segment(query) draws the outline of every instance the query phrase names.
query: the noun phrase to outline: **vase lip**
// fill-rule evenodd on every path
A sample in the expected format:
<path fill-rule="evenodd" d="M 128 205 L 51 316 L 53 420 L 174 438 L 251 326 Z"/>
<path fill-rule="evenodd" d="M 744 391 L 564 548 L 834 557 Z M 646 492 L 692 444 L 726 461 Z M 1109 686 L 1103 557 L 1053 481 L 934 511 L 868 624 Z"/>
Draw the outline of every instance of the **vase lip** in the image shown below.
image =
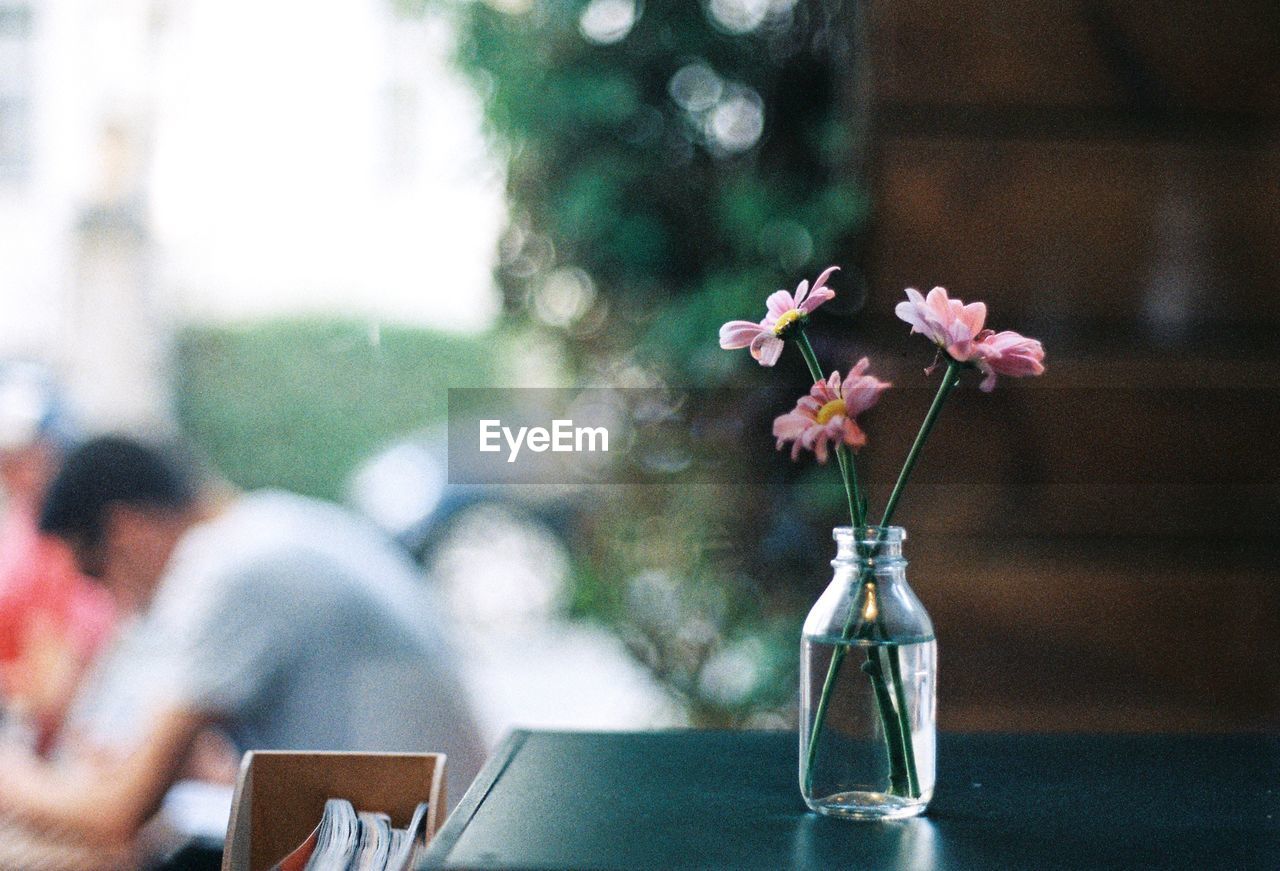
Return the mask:
<path fill-rule="evenodd" d="M 886 526 L 867 525 L 859 528 L 860 540 L 867 542 L 877 542 L 881 543 L 905 541 L 908 537 L 904 527 L 894 525 Z M 832 534 L 833 539 L 837 542 L 854 539 L 854 528 L 848 525 L 834 527 Z"/>

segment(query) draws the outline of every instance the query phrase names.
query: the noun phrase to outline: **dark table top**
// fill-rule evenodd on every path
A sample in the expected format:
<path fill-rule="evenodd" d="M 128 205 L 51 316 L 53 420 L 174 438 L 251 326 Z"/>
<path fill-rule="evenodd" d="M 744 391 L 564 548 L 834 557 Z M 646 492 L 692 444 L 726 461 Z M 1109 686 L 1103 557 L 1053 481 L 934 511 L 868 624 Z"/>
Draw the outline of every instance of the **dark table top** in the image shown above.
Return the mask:
<path fill-rule="evenodd" d="M 423 869 L 805 869 L 872 868 L 936 869 L 1185 868 L 1280 869 L 1280 736 L 941 735 L 938 786 L 926 816 L 901 822 L 869 823 L 825 818 L 806 811 L 797 787 L 797 740 L 794 733 L 677 731 L 642 733 L 570 733 L 514 732 L 500 748 L 433 841 Z"/>

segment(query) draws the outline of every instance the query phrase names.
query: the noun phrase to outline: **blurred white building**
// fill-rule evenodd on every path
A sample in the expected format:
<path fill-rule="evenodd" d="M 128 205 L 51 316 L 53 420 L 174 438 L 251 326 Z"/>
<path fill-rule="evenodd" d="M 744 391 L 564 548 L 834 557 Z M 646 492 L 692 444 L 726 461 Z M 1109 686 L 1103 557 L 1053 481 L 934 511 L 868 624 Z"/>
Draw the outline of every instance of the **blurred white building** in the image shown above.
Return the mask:
<path fill-rule="evenodd" d="M 484 148 L 479 102 L 446 63 L 452 36 L 443 20 L 397 15 L 393 0 L 338 0 L 320 4 L 298 0 L 0 0 L 0 355 L 33 357 L 54 364 L 92 425 L 117 427 L 165 422 L 168 416 L 168 352 L 174 330 L 188 321 L 240 321 L 267 316 L 321 312 L 462 330 L 483 329 L 498 310 L 490 273 L 503 213 L 502 178 Z"/>

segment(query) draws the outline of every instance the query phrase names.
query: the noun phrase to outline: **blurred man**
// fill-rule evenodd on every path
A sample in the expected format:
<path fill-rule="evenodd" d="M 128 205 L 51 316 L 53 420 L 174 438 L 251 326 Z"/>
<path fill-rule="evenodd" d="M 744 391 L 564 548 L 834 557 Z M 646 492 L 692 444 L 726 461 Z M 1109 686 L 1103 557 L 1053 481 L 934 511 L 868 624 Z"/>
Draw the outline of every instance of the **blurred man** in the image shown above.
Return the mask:
<path fill-rule="evenodd" d="M 70 455 L 49 490 L 40 525 L 69 543 L 83 571 L 101 581 L 123 611 L 140 615 L 136 632 L 116 651 L 104 670 L 130 676 L 130 710 L 111 727 L 124 738 L 115 757 L 75 760 L 61 769 L 27 758 L 0 758 L 0 812 L 73 836 L 110 842 L 128 839 L 153 812 L 204 728 L 220 726 L 239 748 L 447 752 L 450 794 L 456 800 L 477 770 L 482 752 L 434 603 L 409 562 L 376 532 L 336 506 L 277 491 L 225 494 L 197 482 L 190 468 L 170 454 L 124 438 L 94 439 Z"/>
<path fill-rule="evenodd" d="M 0 695 L 4 700 L 6 732 L 30 731 L 27 741 L 43 752 L 51 745 L 61 725 L 64 712 L 87 665 L 108 638 L 113 624 L 113 609 L 108 593 L 85 578 L 76 568 L 65 543 L 38 533 L 37 518 L 44 492 L 70 442 L 70 433 L 50 373 L 35 363 L 12 362 L 0 365 L 0 481 L 4 489 L 5 511 L 0 523 Z"/>

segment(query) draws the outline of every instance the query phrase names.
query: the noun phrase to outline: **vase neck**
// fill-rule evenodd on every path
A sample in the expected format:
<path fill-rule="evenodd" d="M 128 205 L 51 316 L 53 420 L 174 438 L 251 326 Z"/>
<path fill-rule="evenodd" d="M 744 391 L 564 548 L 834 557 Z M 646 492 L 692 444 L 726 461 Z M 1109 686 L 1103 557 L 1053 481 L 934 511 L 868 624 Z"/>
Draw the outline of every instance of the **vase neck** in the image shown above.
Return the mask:
<path fill-rule="evenodd" d="M 896 564 L 905 564 L 901 546 L 906 537 L 906 531 L 900 526 L 858 528 L 857 532 L 851 527 L 843 526 L 833 529 L 833 537 L 837 544 L 837 553 L 832 565 L 838 567 L 868 561 L 880 568 Z"/>

